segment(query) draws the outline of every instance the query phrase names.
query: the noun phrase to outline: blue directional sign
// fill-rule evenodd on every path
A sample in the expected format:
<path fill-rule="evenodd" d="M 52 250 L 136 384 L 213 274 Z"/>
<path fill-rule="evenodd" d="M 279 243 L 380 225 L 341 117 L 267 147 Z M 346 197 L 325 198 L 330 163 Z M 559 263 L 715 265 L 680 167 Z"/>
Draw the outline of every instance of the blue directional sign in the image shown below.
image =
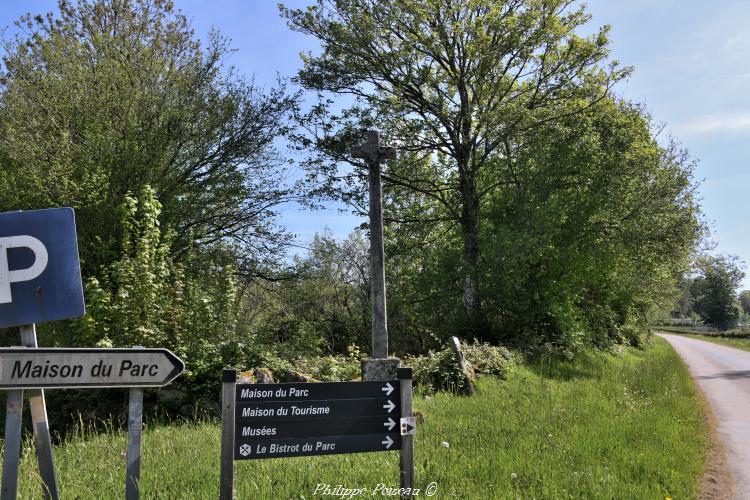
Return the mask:
<path fill-rule="evenodd" d="M 65 319 L 83 316 L 85 310 L 78 252 L 74 212 L 71 208 L 53 209 L 0 213 L 0 328 Z"/>

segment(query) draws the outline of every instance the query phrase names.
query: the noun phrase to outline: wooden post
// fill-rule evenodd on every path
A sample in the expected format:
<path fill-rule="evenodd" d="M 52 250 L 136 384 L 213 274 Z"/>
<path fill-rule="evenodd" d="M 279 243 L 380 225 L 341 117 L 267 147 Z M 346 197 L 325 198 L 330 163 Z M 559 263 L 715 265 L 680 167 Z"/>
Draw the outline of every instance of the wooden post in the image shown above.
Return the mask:
<path fill-rule="evenodd" d="M 15 500 L 17 495 L 17 483 L 20 457 L 23 401 L 23 390 L 13 390 L 7 392 L 6 401 L 6 415 L 4 439 L 2 482 L 0 496 L 0 500 Z"/>
<path fill-rule="evenodd" d="M 369 131 L 367 141 L 362 145 L 353 148 L 352 156 L 364 159 L 368 166 L 369 188 L 370 249 L 372 313 L 372 358 L 388 358 L 388 343 L 384 255 L 381 182 L 380 161 L 387 159 L 396 159 L 396 148 L 388 147 L 381 147 L 379 141 L 379 135 L 377 131 Z"/>
<path fill-rule="evenodd" d="M 412 435 L 401 435 L 400 465 L 400 487 L 408 492 L 413 491 L 414 485 L 414 448 Z M 398 376 L 400 383 L 401 411 L 401 418 L 413 417 L 412 400 L 412 368 L 398 368 Z M 402 498 L 412 498 L 411 494 L 402 496 Z"/>
<path fill-rule="evenodd" d="M 222 419 L 220 469 L 220 489 L 219 496 L 220 500 L 233 500 L 234 496 L 234 442 L 235 420 L 236 390 L 237 372 L 233 369 L 223 369 L 223 375 L 222 398 Z"/>
<path fill-rule="evenodd" d="M 137 500 L 139 496 L 140 468 L 141 460 L 141 443 L 143 415 L 143 388 L 131 388 L 129 392 L 128 423 L 128 435 L 127 458 L 126 476 L 125 495 L 126 500 Z"/>
<path fill-rule="evenodd" d="M 471 396 L 475 394 L 475 389 L 472 380 L 471 374 L 464 357 L 461 349 L 458 337 L 452 336 L 449 343 L 452 350 L 453 350 L 454 356 L 464 375 L 466 382 L 466 393 Z"/>
<path fill-rule="evenodd" d="M 55 473 L 48 419 L 43 389 L 32 389 L 28 391 L 37 459 L 43 488 L 42 494 L 45 499 L 59 500 Z M 37 338 L 34 324 L 20 326 L 22 345 L 26 347 L 37 348 Z"/>

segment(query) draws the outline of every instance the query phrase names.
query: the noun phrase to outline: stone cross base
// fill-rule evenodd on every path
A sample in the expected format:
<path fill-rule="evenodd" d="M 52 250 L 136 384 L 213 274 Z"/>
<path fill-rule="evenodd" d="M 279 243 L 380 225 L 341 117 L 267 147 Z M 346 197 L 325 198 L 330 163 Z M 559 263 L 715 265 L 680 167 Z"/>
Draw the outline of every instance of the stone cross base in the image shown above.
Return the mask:
<path fill-rule="evenodd" d="M 398 375 L 397 371 L 401 364 L 400 358 L 390 357 L 388 358 L 367 358 L 362 361 L 362 381 L 381 381 L 394 380 L 398 379 Z"/>

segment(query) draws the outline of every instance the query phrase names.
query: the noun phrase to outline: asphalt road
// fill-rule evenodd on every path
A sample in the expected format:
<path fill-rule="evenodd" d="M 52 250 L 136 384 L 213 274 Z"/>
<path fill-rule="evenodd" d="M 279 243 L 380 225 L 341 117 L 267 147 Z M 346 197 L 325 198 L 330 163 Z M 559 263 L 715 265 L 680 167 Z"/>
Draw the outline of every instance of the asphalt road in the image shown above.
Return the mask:
<path fill-rule="evenodd" d="M 728 462 L 734 485 L 734 494 L 737 499 L 750 499 L 750 352 L 738 349 L 676 335 L 661 334 L 683 359 L 705 395 L 714 412 L 717 423 L 717 431 L 726 449 Z"/>

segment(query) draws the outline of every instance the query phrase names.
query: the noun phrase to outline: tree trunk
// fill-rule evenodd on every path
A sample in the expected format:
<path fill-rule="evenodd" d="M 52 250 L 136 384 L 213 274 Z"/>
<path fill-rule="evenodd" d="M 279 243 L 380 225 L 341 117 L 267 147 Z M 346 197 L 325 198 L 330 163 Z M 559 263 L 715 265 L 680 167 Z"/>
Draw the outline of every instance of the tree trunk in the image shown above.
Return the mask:
<path fill-rule="evenodd" d="M 479 199 L 476 186 L 476 180 L 472 172 L 464 168 L 460 183 L 462 198 L 462 208 L 461 225 L 463 241 L 464 287 L 464 307 L 467 318 L 466 332 L 473 337 L 478 337 L 481 320 L 481 307 L 479 289 L 479 280 L 478 271 L 480 250 L 479 235 L 480 212 Z"/>

